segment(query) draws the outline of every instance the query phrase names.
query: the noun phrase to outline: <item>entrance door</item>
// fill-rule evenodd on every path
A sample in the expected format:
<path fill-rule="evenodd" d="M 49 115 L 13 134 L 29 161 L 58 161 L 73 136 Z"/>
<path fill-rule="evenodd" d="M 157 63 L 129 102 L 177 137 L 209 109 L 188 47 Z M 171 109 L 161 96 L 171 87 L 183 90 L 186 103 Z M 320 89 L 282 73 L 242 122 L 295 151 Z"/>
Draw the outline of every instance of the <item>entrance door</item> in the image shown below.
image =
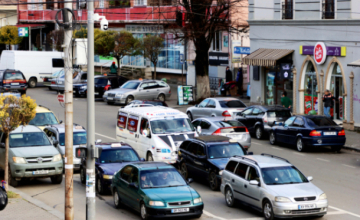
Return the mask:
<path fill-rule="evenodd" d="M 344 116 L 344 104 L 343 89 L 344 89 L 343 85 L 343 81 L 342 76 L 333 75 L 331 78 L 330 92 L 332 93 L 335 98 L 333 106 L 330 113 L 334 120 L 335 119 L 343 120 Z"/>

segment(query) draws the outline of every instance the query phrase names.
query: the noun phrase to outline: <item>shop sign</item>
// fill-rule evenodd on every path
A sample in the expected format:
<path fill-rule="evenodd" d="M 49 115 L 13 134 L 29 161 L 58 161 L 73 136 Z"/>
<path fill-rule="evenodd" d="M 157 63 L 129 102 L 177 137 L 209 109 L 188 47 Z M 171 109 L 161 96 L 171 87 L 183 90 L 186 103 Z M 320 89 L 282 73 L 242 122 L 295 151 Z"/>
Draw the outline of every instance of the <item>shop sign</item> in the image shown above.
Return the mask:
<path fill-rule="evenodd" d="M 286 63 L 284 63 L 280 65 L 281 69 L 280 70 L 280 75 L 281 73 L 280 79 L 288 79 L 291 75 L 291 68 L 292 64 Z"/>
<path fill-rule="evenodd" d="M 163 34 L 164 32 L 164 27 L 161 25 L 125 25 L 126 32 L 127 31 L 133 33 L 148 33 Z"/>
<path fill-rule="evenodd" d="M 209 65 L 218 66 L 225 65 L 226 67 L 229 63 L 229 55 L 228 53 L 218 52 L 209 52 Z"/>
<path fill-rule="evenodd" d="M 320 42 L 319 42 L 315 45 L 314 49 L 314 53 L 313 51 L 315 61 L 318 65 L 323 64 L 325 62 L 327 54 L 327 49 L 324 43 Z"/>
<path fill-rule="evenodd" d="M 346 47 L 335 47 L 325 46 L 326 50 L 327 56 L 340 56 L 345 57 L 346 55 Z M 302 55 L 314 55 L 314 52 L 315 46 L 300 45 L 299 49 L 299 53 Z"/>
<path fill-rule="evenodd" d="M 181 105 L 186 105 L 190 102 L 193 101 L 193 87 L 191 86 L 178 86 L 178 104 Z"/>
<path fill-rule="evenodd" d="M 246 55 L 250 54 L 250 47 L 241 47 L 235 46 L 234 49 L 234 54 L 248 54 Z"/>

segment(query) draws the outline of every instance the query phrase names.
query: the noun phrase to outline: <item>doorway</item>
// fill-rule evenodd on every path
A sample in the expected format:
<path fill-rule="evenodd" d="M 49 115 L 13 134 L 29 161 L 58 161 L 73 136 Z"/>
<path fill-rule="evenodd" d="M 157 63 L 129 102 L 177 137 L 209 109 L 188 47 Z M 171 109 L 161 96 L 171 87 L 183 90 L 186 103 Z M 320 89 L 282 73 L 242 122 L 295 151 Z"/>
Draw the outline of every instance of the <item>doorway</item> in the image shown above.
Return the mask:
<path fill-rule="evenodd" d="M 335 62 L 332 72 L 330 84 L 330 89 L 329 89 L 331 93 L 335 98 L 333 106 L 333 108 L 331 108 L 330 113 L 333 118 L 333 119 L 344 120 L 344 98 L 343 94 L 345 93 L 344 90 L 344 86 L 340 66 L 336 63 Z"/>

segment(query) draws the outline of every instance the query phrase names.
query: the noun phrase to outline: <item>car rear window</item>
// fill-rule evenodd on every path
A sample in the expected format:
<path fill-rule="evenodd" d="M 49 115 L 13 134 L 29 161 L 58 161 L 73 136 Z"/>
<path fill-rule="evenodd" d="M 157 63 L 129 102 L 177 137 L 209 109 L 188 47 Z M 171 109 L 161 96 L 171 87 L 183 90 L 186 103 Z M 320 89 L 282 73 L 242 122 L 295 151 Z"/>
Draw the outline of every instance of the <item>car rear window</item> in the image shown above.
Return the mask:
<path fill-rule="evenodd" d="M 268 111 L 267 114 L 268 117 L 291 117 L 291 115 L 290 111 L 286 110 L 284 111 Z"/>
<path fill-rule="evenodd" d="M 235 120 L 230 120 L 226 121 L 221 121 L 213 122 L 219 127 L 244 127 L 244 125 L 242 123 Z"/>
<path fill-rule="evenodd" d="M 224 108 L 245 108 L 246 106 L 245 104 L 240 101 L 236 100 L 232 100 L 230 101 L 219 101 L 221 107 Z"/>
<path fill-rule="evenodd" d="M 309 126 L 313 127 L 330 126 L 336 126 L 337 124 L 335 122 L 328 118 L 324 117 L 318 117 L 313 118 L 307 118 L 307 123 L 308 121 Z"/>
<path fill-rule="evenodd" d="M 6 74 L 5 72 L 4 79 L 7 80 L 23 80 L 25 79 L 22 73 L 18 72 L 7 72 Z"/>

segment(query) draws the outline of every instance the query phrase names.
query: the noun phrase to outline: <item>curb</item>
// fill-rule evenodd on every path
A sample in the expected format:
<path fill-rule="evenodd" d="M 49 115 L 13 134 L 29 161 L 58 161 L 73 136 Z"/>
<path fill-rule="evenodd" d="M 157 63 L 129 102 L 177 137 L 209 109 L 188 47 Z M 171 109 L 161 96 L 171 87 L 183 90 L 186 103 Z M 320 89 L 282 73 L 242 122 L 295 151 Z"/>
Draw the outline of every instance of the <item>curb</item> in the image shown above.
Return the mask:
<path fill-rule="evenodd" d="M 63 220 L 64 218 L 64 213 L 61 212 L 53 208 L 38 200 L 33 198 L 27 194 L 9 185 L 9 190 L 14 192 L 18 194 L 24 199 L 36 206 L 48 212 L 58 218 Z"/>
<path fill-rule="evenodd" d="M 343 146 L 344 149 L 351 150 L 358 152 L 360 152 L 360 149 L 358 148 L 346 146 Z"/>

